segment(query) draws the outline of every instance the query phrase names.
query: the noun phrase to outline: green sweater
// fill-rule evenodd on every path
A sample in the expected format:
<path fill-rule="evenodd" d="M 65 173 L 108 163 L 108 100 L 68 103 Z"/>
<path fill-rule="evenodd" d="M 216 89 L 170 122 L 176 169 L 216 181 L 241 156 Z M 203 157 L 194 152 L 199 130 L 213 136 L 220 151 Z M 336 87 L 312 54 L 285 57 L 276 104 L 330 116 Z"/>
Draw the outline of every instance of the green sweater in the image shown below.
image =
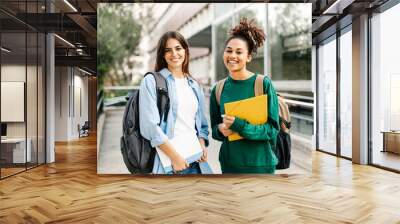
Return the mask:
<path fill-rule="evenodd" d="M 278 162 L 273 150 L 276 143 L 276 138 L 279 131 L 279 106 L 277 96 L 270 79 L 266 76 L 264 79 L 264 92 L 268 98 L 268 119 L 267 123 L 260 125 L 253 125 L 242 119 L 236 117 L 234 122 L 230 128 L 233 131 L 238 133 L 244 138 L 236 141 L 228 141 L 218 129 L 218 124 L 222 123 L 221 114 L 225 114 L 224 103 L 236 101 L 256 96 L 254 95 L 254 84 L 256 79 L 256 75 L 254 75 L 245 80 L 234 80 L 229 76 L 225 82 L 220 101 L 220 107 L 217 103 L 215 93 L 215 85 L 212 91 L 210 98 L 210 115 L 212 131 L 212 138 L 223 142 L 220 149 L 219 157 L 221 168 L 223 173 L 275 173 L 275 167 Z"/>

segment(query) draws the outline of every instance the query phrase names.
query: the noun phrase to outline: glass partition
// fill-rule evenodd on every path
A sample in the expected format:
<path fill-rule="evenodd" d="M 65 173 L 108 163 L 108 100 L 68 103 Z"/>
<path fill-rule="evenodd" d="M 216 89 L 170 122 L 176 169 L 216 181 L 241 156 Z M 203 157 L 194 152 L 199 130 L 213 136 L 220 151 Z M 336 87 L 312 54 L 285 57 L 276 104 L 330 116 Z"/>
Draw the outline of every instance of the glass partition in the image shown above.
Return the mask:
<path fill-rule="evenodd" d="M 0 157 L 0 179 L 12 175 L 34 167 L 45 162 L 45 67 L 44 69 L 46 56 L 45 47 L 46 42 L 44 34 L 21 21 L 28 13 L 39 13 L 44 12 L 45 1 L 1 1 L 0 7 L 5 10 L 12 13 L 8 13 L 0 12 L 0 39 L 1 53 L 0 62 L 1 70 L 0 77 L 1 103 L 0 108 L 1 132 Z"/>
<path fill-rule="evenodd" d="M 38 58 L 37 56 L 38 52 L 37 46 L 38 38 L 37 32 L 29 31 L 27 34 L 27 49 L 28 54 L 27 69 L 27 89 L 26 100 L 27 108 L 26 106 L 27 116 L 27 149 L 31 151 L 27 166 L 29 168 L 37 165 L 37 128 L 38 127 L 37 122 L 38 122 L 37 117 L 38 116 L 37 105 L 38 90 L 37 86 L 38 66 L 37 68 Z"/>
<path fill-rule="evenodd" d="M 340 114 L 341 130 L 340 132 L 341 136 L 340 140 L 341 144 L 340 151 L 342 156 L 349 158 L 352 158 L 352 37 L 351 26 L 348 26 L 342 33 L 340 37 Z"/>
<path fill-rule="evenodd" d="M 400 64 L 398 60 L 398 53 L 400 50 L 400 45 L 398 41 L 400 37 L 400 33 L 393 27 L 398 27 L 398 21 L 400 21 L 400 4 L 398 4 L 380 14 L 376 14 L 371 18 L 372 40 L 372 53 L 371 58 L 372 62 L 371 87 L 371 118 L 372 164 L 400 171 L 400 102 L 399 98 L 400 92 Z"/>
<path fill-rule="evenodd" d="M 39 33 L 38 36 L 38 70 L 37 83 L 38 81 L 37 88 L 38 92 L 37 101 L 38 99 L 37 112 L 38 116 L 37 121 L 38 134 L 37 139 L 37 146 L 38 151 L 37 160 L 38 164 L 44 164 L 46 156 L 45 151 L 45 112 L 46 114 L 45 105 L 45 100 L 46 98 L 45 93 L 46 85 L 45 80 L 46 82 L 45 75 L 46 56 L 45 47 L 46 41 L 44 33 Z"/>
<path fill-rule="evenodd" d="M 1 175 L 4 177 L 26 170 L 26 162 L 31 162 L 31 151 L 27 151 L 26 130 L 26 83 L 27 68 L 26 64 L 27 56 L 26 45 L 27 37 L 25 31 L 17 32 L 2 32 L 1 37 L 1 88 L 1 104 L 0 108 L 1 112 L 2 133 L 1 146 L 1 156 L 2 166 Z"/>
<path fill-rule="evenodd" d="M 325 42 L 319 45 L 318 50 L 318 99 L 319 103 L 318 122 L 318 148 L 324 151 L 336 154 L 336 84 L 336 36 L 334 35 Z"/>

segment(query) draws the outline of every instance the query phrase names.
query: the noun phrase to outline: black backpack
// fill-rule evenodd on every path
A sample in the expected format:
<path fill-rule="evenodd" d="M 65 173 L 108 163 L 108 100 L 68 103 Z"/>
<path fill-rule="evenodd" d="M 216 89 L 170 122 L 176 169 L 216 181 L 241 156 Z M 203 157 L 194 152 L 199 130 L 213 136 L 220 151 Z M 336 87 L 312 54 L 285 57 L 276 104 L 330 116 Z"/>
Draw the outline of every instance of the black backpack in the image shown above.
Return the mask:
<path fill-rule="evenodd" d="M 151 146 L 150 141 L 142 137 L 140 133 L 139 116 L 139 97 L 140 91 L 137 90 L 129 94 L 129 98 L 125 110 L 123 118 L 123 135 L 120 142 L 121 146 L 121 151 L 125 165 L 131 173 L 148 173 L 152 172 L 156 150 Z M 161 74 L 156 72 L 154 73 L 149 72 L 144 75 L 153 75 L 156 82 L 157 104 L 160 117 L 160 122 L 164 114 L 164 121 L 166 120 L 169 109 L 169 101 L 167 83 L 166 79 Z M 142 103 L 148 103 L 147 101 Z"/>
<path fill-rule="evenodd" d="M 278 134 L 277 139 L 275 150 L 275 154 L 277 157 L 279 162 L 278 163 L 276 167 L 276 169 L 285 169 L 289 168 L 290 164 L 291 156 L 291 139 L 290 132 L 289 130 L 291 126 L 291 122 L 290 113 L 288 107 L 288 106 L 285 101 L 284 98 L 278 95 L 279 109 L 279 116 L 280 130 Z"/>

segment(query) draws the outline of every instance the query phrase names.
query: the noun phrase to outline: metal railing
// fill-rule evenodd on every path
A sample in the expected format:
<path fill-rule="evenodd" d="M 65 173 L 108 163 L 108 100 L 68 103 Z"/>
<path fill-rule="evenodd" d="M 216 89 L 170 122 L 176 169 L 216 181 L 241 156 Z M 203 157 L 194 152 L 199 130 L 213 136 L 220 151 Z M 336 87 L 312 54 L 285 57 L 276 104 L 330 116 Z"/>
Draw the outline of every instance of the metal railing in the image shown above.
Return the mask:
<path fill-rule="evenodd" d="M 312 109 L 314 108 L 314 104 L 313 103 L 309 103 L 301 101 L 295 100 L 285 99 L 287 100 L 285 100 L 287 104 L 295 106 L 300 106 L 306 108 Z"/>
<path fill-rule="evenodd" d="M 293 132 L 309 137 L 311 137 L 313 130 L 313 125 L 314 121 L 313 116 L 314 105 L 314 101 L 313 97 L 294 94 L 284 93 L 278 93 L 285 98 L 285 100 L 289 107 L 292 120 L 292 127 Z M 106 99 L 105 94 L 111 92 L 139 90 L 139 86 L 108 86 L 98 92 L 98 97 L 97 95 L 98 102 L 97 106 L 98 114 L 103 112 L 103 107 L 118 106 L 124 106 L 126 103 L 125 95 L 115 97 Z M 208 111 L 208 106 L 210 94 L 210 87 L 204 87 L 204 91 L 206 99 L 205 103 Z"/>
<path fill-rule="evenodd" d="M 104 103 L 104 92 L 103 90 L 99 90 L 98 92 L 97 90 L 97 118 L 99 118 L 101 113 L 103 113 Z"/>
<path fill-rule="evenodd" d="M 107 86 L 103 88 L 104 95 L 103 100 L 103 106 L 107 108 L 107 107 L 111 107 L 118 106 L 116 107 L 124 106 L 127 102 L 126 97 L 128 93 L 129 92 L 139 90 L 139 86 Z M 110 95 L 115 95 L 111 98 Z"/>
<path fill-rule="evenodd" d="M 108 91 L 123 90 L 138 90 L 139 88 L 139 86 L 106 86 L 108 87 L 104 87 L 104 91 Z"/>
<path fill-rule="evenodd" d="M 305 137 L 310 139 L 313 133 L 314 118 L 313 117 L 314 103 L 314 99 L 313 97 L 294 94 L 284 93 L 279 93 L 279 95 L 284 96 L 285 100 L 289 107 L 291 117 L 291 121 L 292 125 L 291 131 L 297 135 Z"/>

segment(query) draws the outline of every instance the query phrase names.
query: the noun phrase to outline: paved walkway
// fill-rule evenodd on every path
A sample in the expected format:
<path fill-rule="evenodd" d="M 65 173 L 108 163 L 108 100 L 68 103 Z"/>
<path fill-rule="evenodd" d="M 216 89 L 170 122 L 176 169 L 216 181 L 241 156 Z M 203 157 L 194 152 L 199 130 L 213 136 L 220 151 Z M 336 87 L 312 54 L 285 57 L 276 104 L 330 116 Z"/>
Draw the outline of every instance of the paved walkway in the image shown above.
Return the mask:
<path fill-rule="evenodd" d="M 105 120 L 103 126 L 103 130 L 101 138 L 97 140 L 100 141 L 100 147 L 98 157 L 98 174 L 124 174 L 129 172 L 125 166 L 120 149 L 120 138 L 122 135 L 122 119 L 124 108 L 121 107 L 117 108 L 112 108 L 105 111 Z"/>

